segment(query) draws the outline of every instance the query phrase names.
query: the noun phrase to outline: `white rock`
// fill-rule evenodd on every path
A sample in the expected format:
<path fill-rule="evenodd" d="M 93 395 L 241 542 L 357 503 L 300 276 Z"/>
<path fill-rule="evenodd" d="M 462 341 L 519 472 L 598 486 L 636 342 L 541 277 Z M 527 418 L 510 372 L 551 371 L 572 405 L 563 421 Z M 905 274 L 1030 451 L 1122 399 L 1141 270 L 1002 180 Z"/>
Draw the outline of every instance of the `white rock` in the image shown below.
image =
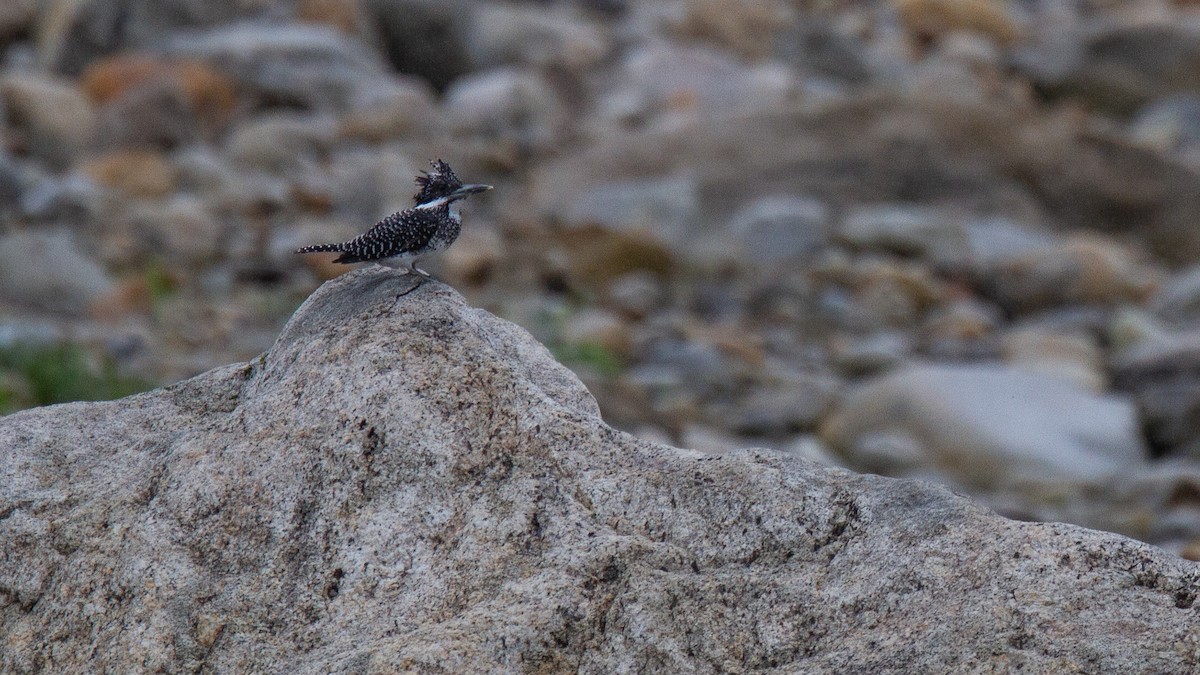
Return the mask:
<path fill-rule="evenodd" d="M 1123 397 L 1094 395 L 1060 378 L 996 365 L 915 365 L 869 382 L 847 396 L 839 411 L 822 427 L 822 435 L 857 468 L 872 458 L 861 449 L 864 440 L 880 434 L 897 434 L 915 439 L 925 454 L 925 464 L 956 482 L 988 488 L 1022 480 L 1052 476 L 1084 479 L 1105 477 L 1145 463 L 1146 453 L 1132 402 Z"/>

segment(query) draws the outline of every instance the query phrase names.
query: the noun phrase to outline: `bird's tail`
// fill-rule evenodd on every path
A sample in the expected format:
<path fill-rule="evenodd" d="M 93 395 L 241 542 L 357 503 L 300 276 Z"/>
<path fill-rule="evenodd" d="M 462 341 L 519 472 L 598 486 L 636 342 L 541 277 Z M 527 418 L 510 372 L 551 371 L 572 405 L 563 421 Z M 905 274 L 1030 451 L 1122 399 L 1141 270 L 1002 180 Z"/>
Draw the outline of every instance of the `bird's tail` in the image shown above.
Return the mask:
<path fill-rule="evenodd" d="M 332 261 L 336 263 L 348 264 L 362 261 L 362 259 L 356 255 L 347 251 L 347 243 L 339 243 L 335 244 L 327 244 L 308 246 L 299 249 L 294 252 L 298 254 L 319 252 L 339 252 L 343 254 Z"/>
<path fill-rule="evenodd" d="M 337 244 L 326 244 L 307 246 L 299 249 L 294 252 L 297 254 L 311 253 L 318 252 L 344 252 L 344 244 L 339 243 Z"/>

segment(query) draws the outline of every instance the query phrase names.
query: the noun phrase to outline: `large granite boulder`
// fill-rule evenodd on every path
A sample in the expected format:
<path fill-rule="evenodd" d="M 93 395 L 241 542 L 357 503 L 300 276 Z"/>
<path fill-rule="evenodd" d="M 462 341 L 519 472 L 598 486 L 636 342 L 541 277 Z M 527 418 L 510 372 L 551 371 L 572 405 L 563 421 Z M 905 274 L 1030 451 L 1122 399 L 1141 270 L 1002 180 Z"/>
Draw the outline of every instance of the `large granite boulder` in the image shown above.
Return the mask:
<path fill-rule="evenodd" d="M 474 308 L 447 287 L 371 267 L 327 283 L 299 309 L 272 349 L 254 362 L 227 366 L 177 385 L 114 402 L 64 405 L 18 413 L 0 421 L 0 672 L 51 672 L 727 672 L 774 668 L 795 672 L 1196 672 L 1200 665 L 1200 567 L 1143 543 L 1070 525 L 1013 522 L 931 484 L 854 474 L 759 449 L 714 456 L 640 441 L 606 426 L 585 387 L 521 329 Z"/>

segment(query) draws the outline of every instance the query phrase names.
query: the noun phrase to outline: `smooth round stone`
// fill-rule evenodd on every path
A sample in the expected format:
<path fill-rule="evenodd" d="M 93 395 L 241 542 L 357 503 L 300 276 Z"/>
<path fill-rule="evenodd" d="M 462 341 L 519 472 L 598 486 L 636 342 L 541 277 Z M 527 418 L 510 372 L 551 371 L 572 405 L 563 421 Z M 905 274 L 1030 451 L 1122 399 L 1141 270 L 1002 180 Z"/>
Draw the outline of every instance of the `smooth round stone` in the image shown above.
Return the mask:
<path fill-rule="evenodd" d="M 227 153 L 238 164 L 245 167 L 281 172 L 297 169 L 306 162 L 313 162 L 325 156 L 332 148 L 336 140 L 337 124 L 333 118 L 325 116 L 302 116 L 281 114 L 259 116 L 240 125 L 234 129 L 227 143 Z"/>
<path fill-rule="evenodd" d="M 1139 341 L 1119 354 L 1113 364 L 1115 386 L 1122 391 L 1129 392 L 1138 403 L 1147 435 L 1159 453 L 1200 457 L 1200 329 L 1161 334 Z"/>
<path fill-rule="evenodd" d="M 842 338 L 833 341 L 832 355 L 834 363 L 842 373 L 852 376 L 860 376 L 884 371 L 900 364 L 911 352 L 913 347 L 911 338 L 904 333 L 893 331 L 885 331 L 862 337 Z"/>
<path fill-rule="evenodd" d="M 7 75 L 0 79 L 0 104 L 12 124 L 27 134 L 31 150 L 34 155 L 54 166 L 65 166 L 79 153 L 89 148 L 95 140 L 98 118 L 94 107 L 76 84 L 67 80 L 29 73 Z"/>
<path fill-rule="evenodd" d="M 886 251 L 923 258 L 933 262 L 954 261 L 964 259 L 968 243 L 965 230 L 961 222 L 926 207 L 903 204 L 881 204 L 850 208 L 837 228 L 837 235 L 840 240 L 856 248 Z"/>
<path fill-rule="evenodd" d="M 1058 334 L 1031 329 L 1014 330 L 1004 337 L 1002 349 L 1006 361 L 1017 368 L 1059 377 L 1071 382 L 1088 391 L 1101 392 L 1107 388 L 1107 377 L 1104 371 L 1104 355 L 1094 339 L 1084 335 Z"/>
<path fill-rule="evenodd" d="M 1158 99 L 1144 107 L 1130 124 L 1129 133 L 1138 142 L 1148 147 L 1163 151 L 1169 151 L 1184 143 L 1200 142 L 1200 95 L 1192 93 L 1183 93 Z"/>
<path fill-rule="evenodd" d="M 1150 300 L 1149 305 L 1159 317 L 1172 322 L 1190 324 L 1200 322 L 1200 266 L 1194 266 L 1174 275 L 1165 281 Z"/>
<path fill-rule="evenodd" d="M 481 3 L 473 14 L 468 31 L 468 48 L 474 63 L 486 68 L 508 63 L 518 63 L 543 67 L 555 66 L 578 70 L 594 65 L 608 53 L 610 46 L 608 36 L 601 25 L 586 21 L 569 6 L 562 4 L 554 6 L 533 6 Z"/>
<path fill-rule="evenodd" d="M 634 271 L 614 279 L 608 284 L 607 295 L 609 304 L 615 309 L 634 318 L 641 318 L 650 314 L 661 305 L 666 297 L 666 289 L 657 275 L 643 271 Z"/>
<path fill-rule="evenodd" d="M 345 109 L 357 90 L 387 76 L 383 59 L 359 40 L 326 26 L 261 22 L 241 22 L 223 25 L 206 31 L 195 31 L 173 35 L 163 50 L 167 56 L 197 58 L 209 62 L 236 79 L 248 93 L 276 104 L 285 103 L 311 110 L 340 111 Z"/>
<path fill-rule="evenodd" d="M 341 135 L 372 142 L 380 142 L 397 138 L 420 131 L 440 120 L 441 116 L 436 111 L 435 94 L 427 84 L 415 77 L 381 79 L 370 86 L 364 86 L 359 89 L 350 103 L 350 109 L 339 121 Z"/>
<path fill-rule="evenodd" d="M 828 243 L 829 209 L 823 201 L 810 197 L 781 195 L 760 198 L 748 203 L 738 210 L 730 221 L 729 230 L 739 241 L 749 263 L 753 265 L 773 263 L 779 261 L 803 256 L 819 249 Z"/>
<path fill-rule="evenodd" d="M 1122 396 L 1097 396 L 1057 377 L 994 364 L 974 365 L 913 365 L 868 382 L 846 397 L 842 406 L 821 428 L 822 437 L 855 467 L 869 470 L 879 464 L 876 447 L 863 445 L 880 434 L 894 434 L 913 439 L 921 451 L 921 464 L 959 483 L 989 489 L 1016 481 L 1051 476 L 1074 479 L 1100 479 L 1144 464 L 1147 453 L 1139 433 L 1140 427 L 1132 401 Z M 912 463 L 912 446 L 907 446 L 905 462 Z"/>
<path fill-rule="evenodd" d="M 74 242 L 70 233 L 64 229 L 17 231 L 0 236 L 0 298 L 28 306 L 78 315 L 85 313 L 92 304 L 113 291 L 114 285 L 100 265 L 84 255 Z"/>
<path fill-rule="evenodd" d="M 620 180 L 592 185 L 573 200 L 561 215 L 566 224 L 573 226 L 597 225 L 606 229 L 643 232 L 655 239 L 676 246 L 677 251 L 688 251 L 694 239 L 693 225 L 700 212 L 700 183 L 694 176 L 680 175 L 638 180 Z"/>
<path fill-rule="evenodd" d="M 546 144 L 556 138 L 565 119 L 565 110 L 556 93 L 536 71 L 524 69 L 503 67 L 469 74 L 455 80 L 446 90 L 444 111 L 456 128 L 487 137 L 513 140 L 525 144 Z"/>

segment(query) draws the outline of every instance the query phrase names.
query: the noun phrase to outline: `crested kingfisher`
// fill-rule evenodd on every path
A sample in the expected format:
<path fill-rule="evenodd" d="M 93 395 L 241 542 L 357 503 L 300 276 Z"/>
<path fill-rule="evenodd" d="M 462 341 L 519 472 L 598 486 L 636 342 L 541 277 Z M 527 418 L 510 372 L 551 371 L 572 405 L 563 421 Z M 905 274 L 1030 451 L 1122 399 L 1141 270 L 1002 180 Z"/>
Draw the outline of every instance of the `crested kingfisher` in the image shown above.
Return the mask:
<path fill-rule="evenodd" d="M 454 173 L 448 164 L 439 159 L 431 162 L 433 170 L 415 178 L 419 191 L 413 198 L 415 205 L 408 209 L 394 213 L 384 218 L 364 233 L 347 242 L 309 246 L 299 249 L 295 253 L 338 252 L 342 254 L 333 262 L 346 264 L 395 258 L 408 265 L 408 271 L 430 277 L 428 273 L 415 267 L 419 258 L 446 249 L 457 239 L 461 230 L 461 215 L 451 210 L 454 203 L 471 195 L 491 190 L 493 186 L 478 184 L 463 184 Z"/>

